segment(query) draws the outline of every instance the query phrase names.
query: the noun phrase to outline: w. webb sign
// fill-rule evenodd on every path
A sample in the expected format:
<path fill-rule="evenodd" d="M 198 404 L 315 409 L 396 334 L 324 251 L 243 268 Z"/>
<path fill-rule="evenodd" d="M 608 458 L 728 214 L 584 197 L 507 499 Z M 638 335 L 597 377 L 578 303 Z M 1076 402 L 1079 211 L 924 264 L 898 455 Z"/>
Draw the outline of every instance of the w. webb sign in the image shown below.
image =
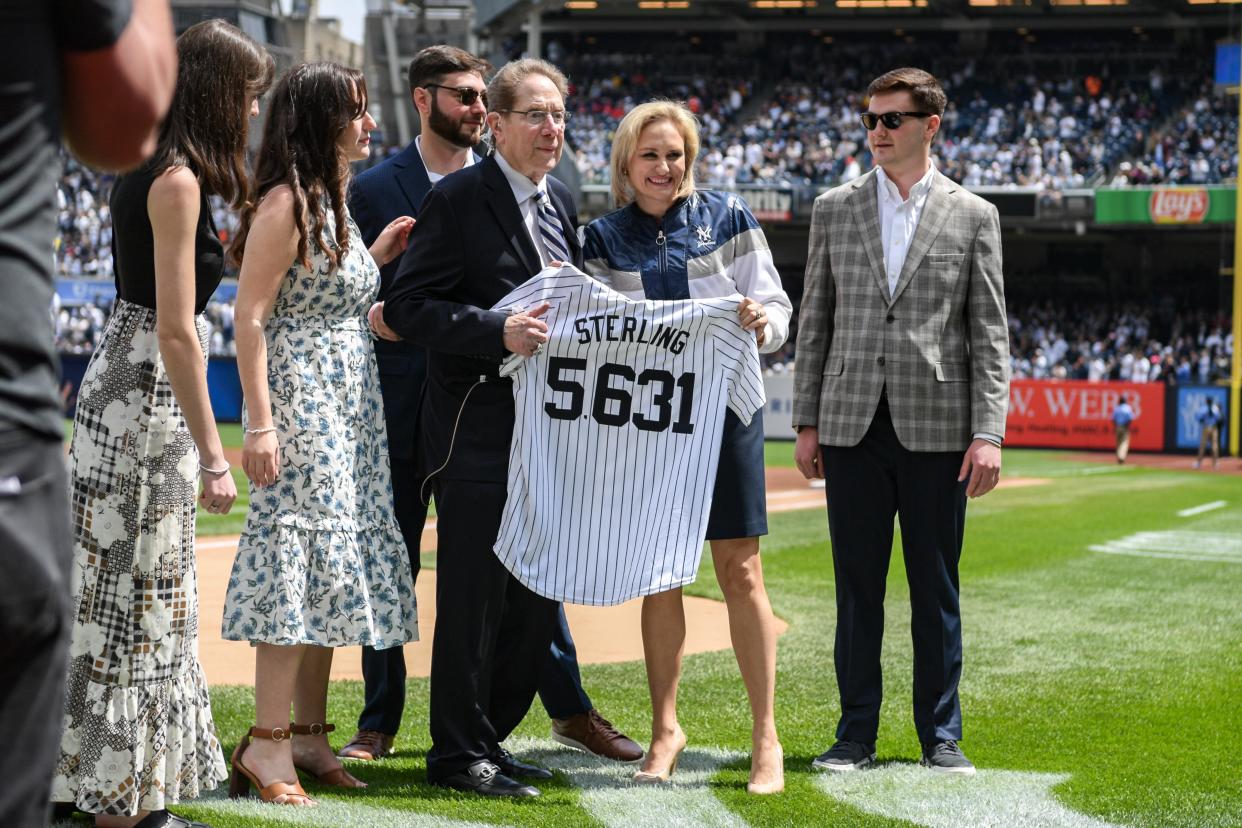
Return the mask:
<path fill-rule="evenodd" d="M 1107 382 L 1013 380 L 1010 385 L 1009 409 L 1005 445 L 1072 448 L 1112 448 L 1114 444 L 1112 415 L 1123 394 L 1134 410 L 1135 418 L 1131 425 L 1131 447 L 1137 450 L 1161 451 L 1164 446 L 1165 386 L 1159 383 L 1147 384 Z"/>

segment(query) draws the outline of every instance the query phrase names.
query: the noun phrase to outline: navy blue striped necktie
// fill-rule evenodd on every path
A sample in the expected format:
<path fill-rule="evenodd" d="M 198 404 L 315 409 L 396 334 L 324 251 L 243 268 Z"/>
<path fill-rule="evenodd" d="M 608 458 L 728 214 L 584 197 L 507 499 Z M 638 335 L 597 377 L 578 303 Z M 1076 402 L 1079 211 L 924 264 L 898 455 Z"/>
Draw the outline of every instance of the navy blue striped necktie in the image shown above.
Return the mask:
<path fill-rule="evenodd" d="M 549 260 L 572 263 L 562 225 L 547 193 L 543 191 L 537 191 L 534 197 L 538 206 L 538 225 Z"/>

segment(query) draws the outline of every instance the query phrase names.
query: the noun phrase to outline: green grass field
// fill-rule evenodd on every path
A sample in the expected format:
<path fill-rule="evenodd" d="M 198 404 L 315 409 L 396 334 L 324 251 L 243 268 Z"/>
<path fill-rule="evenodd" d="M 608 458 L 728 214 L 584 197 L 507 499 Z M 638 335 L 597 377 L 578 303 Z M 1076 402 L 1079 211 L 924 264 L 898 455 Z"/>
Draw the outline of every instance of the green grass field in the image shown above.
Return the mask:
<path fill-rule="evenodd" d="M 311 811 L 230 802 L 219 791 L 177 810 L 217 826 L 342 825 L 578 825 L 1102 826 L 1242 826 L 1242 478 L 1079 463 L 1059 453 L 1005 450 L 1005 476 L 1052 478 L 1048 485 L 1000 490 L 970 505 L 961 573 L 966 662 L 961 688 L 967 753 L 981 770 L 976 777 L 946 779 L 917 768 L 918 745 L 910 718 L 910 659 L 908 596 L 899 551 L 891 567 L 884 660 L 886 690 L 876 770 L 833 778 L 810 772 L 810 760 L 832 743 L 838 705 L 832 666 L 834 607 L 831 563 L 823 510 L 774 514 L 763 546 L 766 581 L 775 611 L 791 625 L 779 644 L 777 714 L 786 756 L 787 791 L 773 798 L 745 794 L 749 724 L 747 705 L 731 651 L 687 657 L 680 694 L 681 720 L 691 746 L 672 787 L 655 791 L 628 786 L 628 771 L 553 748 L 545 713 L 536 705 L 509 746 L 561 771 L 537 801 L 495 802 L 448 793 L 425 784 L 428 682 L 411 679 L 397 755 L 379 764 L 352 768 L 372 786 L 359 794 L 309 788 L 323 806 Z M 649 710 L 642 663 L 583 667 L 584 683 L 603 713 L 642 742 L 649 736 Z M 252 692 L 248 687 L 212 690 L 217 727 L 228 752 L 252 719 Z M 362 701 L 360 683 L 333 685 L 330 716 L 341 726 L 335 745 L 348 737 Z M 692 594 L 719 598 L 707 555 Z M 770 444 L 769 464 L 792 465 L 792 443 Z M 1184 517 L 1178 512 L 1219 501 L 1226 504 Z"/>

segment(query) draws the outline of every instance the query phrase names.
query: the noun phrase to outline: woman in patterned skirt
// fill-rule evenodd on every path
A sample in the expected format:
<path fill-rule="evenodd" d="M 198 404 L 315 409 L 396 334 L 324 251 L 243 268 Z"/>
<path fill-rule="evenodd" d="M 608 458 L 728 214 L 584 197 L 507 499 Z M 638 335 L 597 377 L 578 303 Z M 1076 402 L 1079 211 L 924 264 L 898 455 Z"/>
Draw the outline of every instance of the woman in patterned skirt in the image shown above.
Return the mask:
<path fill-rule="evenodd" d="M 79 393 L 70 455 L 75 542 L 74 619 L 63 737 L 51 796 L 95 815 L 96 826 L 190 825 L 166 810 L 166 805 L 196 797 L 225 778 L 225 765 L 212 720 L 206 683 L 197 655 L 198 606 L 194 551 L 196 482 L 202 477 L 201 503 L 209 512 L 226 513 L 237 495 L 209 403 L 206 375 L 208 328 L 201 314 L 222 276 L 223 248 L 213 225 L 208 194 L 218 194 L 239 207 L 250 198 L 244 160 L 248 121 L 274 76 L 273 60 L 257 43 L 237 29 L 217 19 L 192 26 L 177 41 L 179 70 L 174 98 L 151 162 L 116 181 L 111 197 L 118 298 L 102 340 L 88 366 Z"/>
<path fill-rule="evenodd" d="M 325 785 L 357 789 L 364 785 L 345 771 L 329 745 L 325 717 L 332 648 L 357 644 L 386 649 L 418 638 L 412 573 L 393 509 L 387 443 L 374 349 L 365 316 L 380 287 L 378 267 L 402 252 L 414 219 L 394 220 L 368 251 L 344 203 L 350 163 L 368 157 L 371 120 L 362 73 L 329 63 L 296 65 L 276 84 L 256 170 L 259 204 L 243 214 L 235 255 L 243 255 L 235 322 L 246 424 L 242 464 L 251 482 L 250 508 L 229 583 L 223 623 L 223 638 L 256 644 L 256 724 L 233 752 L 231 794 L 242 795 L 253 785 L 264 800 L 293 805 L 312 805 L 295 772 L 301 769 Z"/>

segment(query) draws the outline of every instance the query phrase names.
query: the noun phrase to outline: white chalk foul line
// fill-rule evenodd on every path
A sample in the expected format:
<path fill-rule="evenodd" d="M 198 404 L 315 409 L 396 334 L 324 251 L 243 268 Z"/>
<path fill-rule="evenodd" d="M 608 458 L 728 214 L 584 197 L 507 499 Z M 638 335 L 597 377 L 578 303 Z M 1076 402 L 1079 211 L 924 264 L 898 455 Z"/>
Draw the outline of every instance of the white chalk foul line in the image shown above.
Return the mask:
<path fill-rule="evenodd" d="M 718 748 L 689 748 L 683 753 L 676 771 L 666 785 L 636 785 L 630 780 L 638 765 L 624 765 L 602 759 L 577 751 L 567 750 L 550 740 L 511 740 L 511 748 L 520 755 L 566 775 L 574 786 L 581 790 L 580 804 L 600 823 L 608 828 L 632 828 L 639 825 L 674 826 L 678 828 L 737 828 L 748 824 L 719 801 L 709 786 L 710 779 L 725 765 L 740 760 L 743 754 Z"/>
<path fill-rule="evenodd" d="M 334 828 L 363 825 L 381 828 L 483 828 L 491 824 L 452 819 L 439 814 L 421 812 L 368 803 L 364 792 L 357 792 L 356 801 L 322 798 L 317 799 L 318 806 L 309 808 L 276 806 L 263 803 L 257 798 L 232 800 L 225 797 L 226 785 L 191 803 L 213 814 L 226 815 L 249 822 L 263 821 L 267 824 L 275 823 L 312 828 Z M 316 792 L 313 788 L 309 793 L 314 797 Z M 411 802 L 418 801 L 411 796 Z"/>
<path fill-rule="evenodd" d="M 849 773 L 824 773 L 816 776 L 816 786 L 829 796 L 865 812 L 893 819 L 905 820 L 930 828 L 973 828 L 1021 826 L 1025 828 L 1114 828 L 1114 824 L 1098 820 L 1065 807 L 1051 793 L 1052 787 L 1068 779 L 1067 775 L 980 769 L 973 778 L 939 773 L 912 764 L 888 763 L 869 770 Z"/>
<path fill-rule="evenodd" d="M 1222 500 L 1218 500 L 1178 511 L 1177 515 L 1181 517 L 1189 517 L 1222 508 L 1227 505 L 1227 501 Z"/>
<path fill-rule="evenodd" d="M 1242 536 L 1224 533 L 1185 531 L 1151 531 L 1136 533 L 1127 537 L 1090 546 L 1089 550 L 1107 554 L 1233 564 L 1242 564 Z"/>

